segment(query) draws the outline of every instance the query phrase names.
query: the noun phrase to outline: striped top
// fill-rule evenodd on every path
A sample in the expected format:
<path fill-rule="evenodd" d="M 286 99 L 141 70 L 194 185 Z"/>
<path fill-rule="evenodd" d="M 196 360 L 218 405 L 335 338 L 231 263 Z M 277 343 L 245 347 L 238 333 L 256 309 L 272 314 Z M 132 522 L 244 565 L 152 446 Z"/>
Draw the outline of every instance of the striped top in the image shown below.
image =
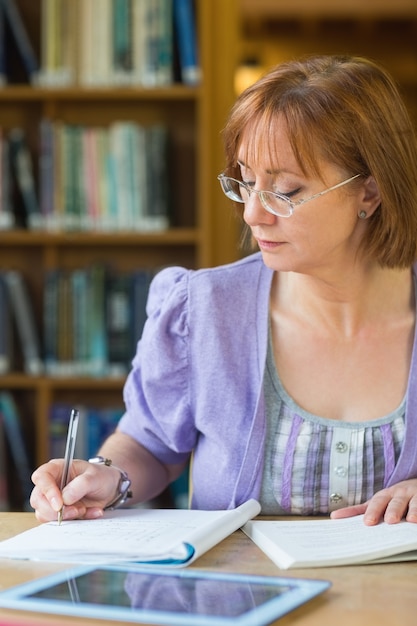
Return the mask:
<path fill-rule="evenodd" d="M 392 473 L 399 456 L 404 435 L 406 398 L 394 412 L 375 420 L 360 422 L 345 422 L 319 417 L 304 410 L 293 401 L 282 386 L 274 363 L 271 336 L 269 341 L 264 381 L 267 427 L 264 468 L 260 500 L 263 515 L 296 514 L 304 515 L 327 514 L 337 508 L 364 502 L 384 486 Z"/>

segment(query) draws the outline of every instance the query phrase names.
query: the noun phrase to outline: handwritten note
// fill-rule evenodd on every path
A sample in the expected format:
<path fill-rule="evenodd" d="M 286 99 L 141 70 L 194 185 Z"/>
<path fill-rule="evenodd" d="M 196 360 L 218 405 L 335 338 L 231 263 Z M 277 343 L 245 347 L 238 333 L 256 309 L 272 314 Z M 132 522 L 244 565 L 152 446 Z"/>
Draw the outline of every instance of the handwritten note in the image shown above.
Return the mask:
<path fill-rule="evenodd" d="M 260 512 L 260 505 L 254 500 L 250 500 L 236 509 L 225 511 L 202 511 L 167 509 L 131 509 L 106 512 L 104 517 L 96 520 L 85 520 L 65 521 L 60 525 L 55 521 L 37 526 L 10 539 L 0 542 L 0 557 L 15 558 L 48 561 L 87 563 L 104 563 L 125 561 L 146 562 L 162 562 L 175 565 L 188 563 L 230 534 Z"/>

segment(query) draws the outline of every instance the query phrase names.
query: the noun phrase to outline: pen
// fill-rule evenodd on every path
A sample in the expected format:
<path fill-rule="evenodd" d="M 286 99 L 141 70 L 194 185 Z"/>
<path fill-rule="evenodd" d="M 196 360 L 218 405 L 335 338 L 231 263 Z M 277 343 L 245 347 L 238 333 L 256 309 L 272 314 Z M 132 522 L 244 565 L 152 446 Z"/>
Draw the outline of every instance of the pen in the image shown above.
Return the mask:
<path fill-rule="evenodd" d="M 71 411 L 68 429 L 65 452 L 64 467 L 61 482 L 61 493 L 68 482 L 70 467 L 73 461 L 76 439 L 79 416 L 79 411 L 73 408 Z M 58 514 L 58 524 L 61 524 L 63 516 L 63 505 Z"/>

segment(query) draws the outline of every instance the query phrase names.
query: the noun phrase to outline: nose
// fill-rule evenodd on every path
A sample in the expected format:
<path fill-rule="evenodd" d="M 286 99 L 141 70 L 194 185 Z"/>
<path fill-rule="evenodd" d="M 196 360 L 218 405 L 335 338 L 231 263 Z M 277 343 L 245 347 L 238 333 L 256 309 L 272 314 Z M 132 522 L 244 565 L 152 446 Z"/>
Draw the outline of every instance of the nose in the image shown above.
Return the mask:
<path fill-rule="evenodd" d="M 270 213 L 265 209 L 261 201 L 259 194 L 253 191 L 244 206 L 243 217 L 246 224 L 251 227 L 261 224 L 273 225 L 278 217 Z"/>

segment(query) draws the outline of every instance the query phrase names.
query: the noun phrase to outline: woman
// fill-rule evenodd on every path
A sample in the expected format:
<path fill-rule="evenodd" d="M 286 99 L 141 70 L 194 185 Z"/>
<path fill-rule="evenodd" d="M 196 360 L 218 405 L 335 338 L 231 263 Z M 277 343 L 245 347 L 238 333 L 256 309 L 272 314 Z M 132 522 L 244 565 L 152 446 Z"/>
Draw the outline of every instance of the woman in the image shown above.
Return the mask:
<path fill-rule="evenodd" d="M 126 500 L 130 477 L 133 503 L 152 498 L 181 473 L 192 455 L 193 508 L 231 508 L 252 497 L 259 499 L 264 514 L 326 514 L 341 517 L 364 513 L 364 523 L 397 522 L 404 516 L 417 523 L 417 356 L 413 357 L 416 305 L 414 263 L 416 255 L 417 211 L 417 148 L 411 122 L 392 79 L 373 62 L 359 58 L 323 56 L 279 65 L 242 94 L 234 105 L 225 129 L 226 171 L 219 177 L 224 193 L 242 209 L 243 218 L 259 251 L 232 265 L 197 271 L 169 267 L 155 278 L 149 294 L 147 321 L 124 392 L 126 412 L 114 434 L 103 444 L 100 454 L 111 459 L 115 466 L 78 460 L 72 465 L 75 477 L 60 495 L 61 460 L 52 460 L 33 473 L 34 488 L 31 501 L 39 520 L 53 519 L 64 504 L 64 518 L 101 516 L 103 509 Z"/>

